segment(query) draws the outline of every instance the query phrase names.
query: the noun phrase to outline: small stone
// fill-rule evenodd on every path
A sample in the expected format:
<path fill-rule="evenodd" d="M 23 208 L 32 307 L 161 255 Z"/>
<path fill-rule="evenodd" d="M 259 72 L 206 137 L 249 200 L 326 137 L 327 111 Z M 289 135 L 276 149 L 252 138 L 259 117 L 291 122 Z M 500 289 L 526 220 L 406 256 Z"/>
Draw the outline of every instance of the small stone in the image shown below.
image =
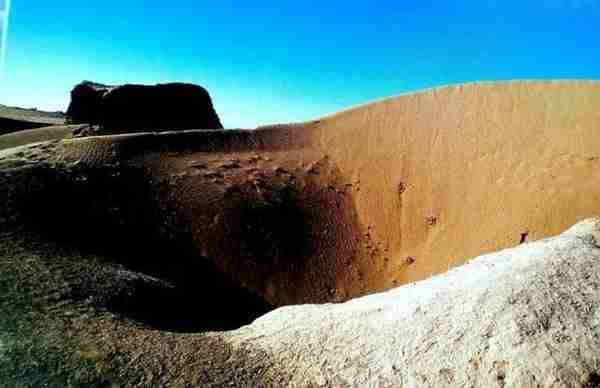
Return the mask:
<path fill-rule="evenodd" d="M 398 192 L 399 194 L 403 194 L 407 189 L 407 187 L 405 183 L 404 182 L 400 182 L 398 185 Z"/>
<path fill-rule="evenodd" d="M 197 161 L 192 161 L 188 163 L 188 166 L 197 169 L 203 169 L 207 168 L 207 165 L 204 163 Z"/>

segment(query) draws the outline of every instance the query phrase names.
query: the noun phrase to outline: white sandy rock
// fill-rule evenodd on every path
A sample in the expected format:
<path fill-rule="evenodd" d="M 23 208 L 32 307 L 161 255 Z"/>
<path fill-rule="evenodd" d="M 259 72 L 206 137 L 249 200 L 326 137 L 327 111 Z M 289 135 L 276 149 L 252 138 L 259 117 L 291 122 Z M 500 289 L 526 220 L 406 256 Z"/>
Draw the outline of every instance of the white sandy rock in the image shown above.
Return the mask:
<path fill-rule="evenodd" d="M 577 224 L 561 235 L 477 258 L 463 266 L 427 280 L 339 304 L 294 306 L 281 308 L 260 318 L 251 325 L 231 333 L 235 341 L 247 341 L 271 354 L 292 377 L 291 386 L 302 386 L 419 387 L 588 387 L 599 385 L 600 357 L 600 250 L 596 242 L 600 233 L 600 219 L 590 219 Z"/>

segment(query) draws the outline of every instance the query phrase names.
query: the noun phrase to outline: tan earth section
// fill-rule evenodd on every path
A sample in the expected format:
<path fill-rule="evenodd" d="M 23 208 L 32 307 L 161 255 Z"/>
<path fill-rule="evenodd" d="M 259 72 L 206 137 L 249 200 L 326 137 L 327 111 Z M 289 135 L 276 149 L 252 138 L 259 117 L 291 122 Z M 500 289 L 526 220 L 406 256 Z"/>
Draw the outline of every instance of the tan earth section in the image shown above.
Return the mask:
<path fill-rule="evenodd" d="M 148 143 L 134 137 L 74 140 L 66 144 L 71 158 L 98 157 L 99 142 L 114 150 L 118 145 L 147 160 L 157 177 L 179 177 L 173 198 L 186 222 L 191 223 L 200 251 L 220 262 L 226 272 L 243 272 L 246 281 L 268 295 L 273 302 L 281 296 L 286 303 L 343 299 L 362 293 L 377 291 L 442 272 L 476 255 L 557 233 L 580 218 L 600 211 L 600 184 L 598 164 L 600 160 L 600 82 L 579 82 L 521 82 L 473 84 L 447 87 L 388 99 L 304 124 L 261 128 L 253 132 L 192 133 L 159 135 Z M 267 220 L 258 208 L 254 214 L 243 213 L 237 203 L 268 201 L 270 196 L 294 203 L 262 210 L 275 213 L 289 212 L 282 220 L 273 214 L 272 224 L 259 225 Z M 244 240 L 244 221 L 264 230 L 252 238 L 265 237 L 264 245 L 258 244 L 243 263 L 238 258 L 249 255 L 244 246 L 237 247 L 231 237 Z M 159 152 L 143 146 L 147 144 L 171 144 L 173 152 Z M 298 285 L 293 295 L 282 296 L 290 283 Z M 270 254 L 266 246 L 279 243 Z M 266 239 L 273 232 L 279 240 Z M 320 294 L 327 289 L 332 298 Z M 188 136 L 189 142 L 175 139 Z M 258 272 L 260 279 L 250 279 Z M 274 270 L 272 276 L 261 275 Z"/>
<path fill-rule="evenodd" d="M 162 210 L 161 220 L 186 232 L 179 239 L 188 239 L 198 256 L 208 259 L 237 282 L 258 292 L 274 305 L 343 300 L 425 278 L 458 265 L 475 256 L 555 234 L 588 215 L 600 213 L 600 81 L 518 81 L 451 86 L 390 98 L 310 122 L 261 128 L 249 131 L 188 131 L 173 133 L 125 135 L 62 140 L 56 151 L 59 163 L 100 170 L 116 165 L 134 167 L 146 175 L 152 195 L 151 206 Z"/>
<path fill-rule="evenodd" d="M 389 267 L 379 260 L 375 268 L 382 271 L 373 288 L 388 287 L 393 279 L 403 283 L 424 278 L 459 264 L 474 256 L 518 244 L 522 239 L 533 240 L 556 234 L 578 220 L 599 210 L 600 144 L 600 83 L 588 81 L 571 82 L 545 81 L 472 84 L 448 87 L 390 99 L 335 115 L 322 120 L 314 129 L 314 142 L 353 183 L 359 183 L 360 190 L 352 195 L 361 223 L 371 228 L 372 239 L 389 250 Z"/>

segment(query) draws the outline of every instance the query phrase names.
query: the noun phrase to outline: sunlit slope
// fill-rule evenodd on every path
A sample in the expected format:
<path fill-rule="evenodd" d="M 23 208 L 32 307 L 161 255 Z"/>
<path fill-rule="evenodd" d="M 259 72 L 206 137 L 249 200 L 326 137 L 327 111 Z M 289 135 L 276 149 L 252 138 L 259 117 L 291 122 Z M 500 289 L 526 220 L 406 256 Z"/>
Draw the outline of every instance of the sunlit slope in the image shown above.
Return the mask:
<path fill-rule="evenodd" d="M 385 279 L 398 279 L 403 282 L 419 279 L 444 270 L 479 254 L 518 244 L 523 239 L 531 240 L 555 234 L 583 217 L 600 212 L 600 81 L 533 81 L 470 84 L 441 88 L 393 98 L 337 114 L 324 119 L 314 128 L 314 144 L 328 154 L 346 177 L 357 186 L 353 195 L 360 221 L 370 228 L 371 237 L 388 249 L 392 264 L 384 267 Z"/>

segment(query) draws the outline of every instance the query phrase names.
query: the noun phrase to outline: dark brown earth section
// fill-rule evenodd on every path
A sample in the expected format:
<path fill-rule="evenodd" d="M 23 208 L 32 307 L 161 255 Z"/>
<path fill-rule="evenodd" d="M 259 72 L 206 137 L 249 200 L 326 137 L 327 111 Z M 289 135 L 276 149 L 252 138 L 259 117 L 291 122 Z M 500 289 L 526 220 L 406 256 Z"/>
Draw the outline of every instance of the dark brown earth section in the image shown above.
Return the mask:
<path fill-rule="evenodd" d="M 125 136 L 108 140 L 104 150 L 100 138 L 80 139 L 29 146 L 16 154 L 23 165 L 33 164 L 36 180 L 22 185 L 26 191 L 9 196 L 8 202 L 20 202 L 17 223 L 26 228 L 35 228 L 35 233 L 47 235 L 50 240 L 73 244 L 129 262 L 130 266 L 155 276 L 173 276 L 178 284 L 203 284 L 181 292 L 187 295 L 203 295 L 217 292 L 222 300 L 231 289 L 233 299 L 247 298 L 248 311 L 240 314 L 248 319 L 260 315 L 274 305 L 341 300 L 367 292 L 362 281 L 368 265 L 363 259 L 370 256 L 368 231 L 361 225 L 354 210 L 348 181 L 326 155 L 305 150 L 287 151 L 284 155 L 268 142 L 280 143 L 278 137 L 286 131 L 265 131 L 256 132 L 186 133 L 183 140 L 179 134 Z M 39 161 L 40 155 L 47 155 L 53 162 L 45 168 Z M 240 296 L 239 286 L 247 290 Z M 16 172 L 11 179 L 20 179 Z"/>
<path fill-rule="evenodd" d="M 185 247 L 171 244 L 167 232 L 160 233 L 145 222 L 156 221 L 160 210 L 146 215 L 148 193 L 142 173 L 134 169 L 109 167 L 103 171 L 86 170 L 83 166 L 61 164 L 55 158 L 59 142 L 49 142 L 0 160 L 0 196 L 3 200 L 0 215 L 0 378 L 3 386 L 96 387 L 210 386 L 265 387 L 285 384 L 285 373 L 272 374 L 268 355 L 246 343 L 234 342 L 219 334 L 189 334 L 185 333 L 232 329 L 271 309 L 263 299 L 231 282 L 210 263 L 197 256 L 186 256 Z M 123 200 L 131 201 L 134 195 L 141 200 L 138 206 L 123 208 Z"/>
<path fill-rule="evenodd" d="M 130 269 L 156 277 L 173 286 L 162 289 L 141 289 L 129 298 L 127 303 L 114 305 L 115 310 L 158 328 L 176 331 L 196 331 L 232 329 L 248 322 L 272 308 L 256 294 L 233 283 L 227 274 L 217 269 L 214 263 L 196 253 L 187 228 L 172 217 L 173 210 L 169 204 L 163 207 L 156 206 L 157 190 L 150 185 L 151 177 L 139 166 L 108 165 L 101 169 L 88 169 L 85 165 L 51 162 L 47 155 L 57 148 L 57 141 L 31 147 L 16 154 L 21 156 L 3 163 L 2 194 L 5 204 L 0 214 L 6 233 L 41 237 L 43 241 L 53 241 L 63 245 L 75 247 L 85 253 L 106 256 Z M 215 293 L 219 294 L 219 300 L 208 296 Z M 161 314 L 154 314 L 155 307 L 161 310 Z M 189 307 L 198 303 L 202 308 Z"/>

